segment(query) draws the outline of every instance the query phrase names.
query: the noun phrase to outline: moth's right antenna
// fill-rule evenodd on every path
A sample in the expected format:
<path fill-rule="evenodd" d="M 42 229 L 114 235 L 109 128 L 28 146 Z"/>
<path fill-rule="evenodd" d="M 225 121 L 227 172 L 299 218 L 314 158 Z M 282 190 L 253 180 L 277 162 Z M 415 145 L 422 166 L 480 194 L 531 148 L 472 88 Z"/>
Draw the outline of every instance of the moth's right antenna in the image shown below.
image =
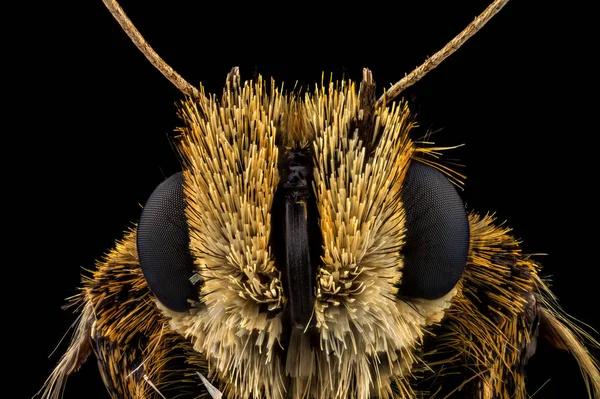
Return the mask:
<path fill-rule="evenodd" d="M 377 106 L 381 105 L 385 102 L 391 101 L 399 95 L 402 91 L 411 86 L 440 64 L 445 59 L 457 50 L 463 44 L 478 31 L 498 12 L 508 3 L 508 0 L 496 0 L 486 8 L 483 12 L 460 33 L 440 50 L 409 74 L 397 82 L 378 99 Z"/>
<path fill-rule="evenodd" d="M 127 16 L 116 0 L 102 0 L 105 5 L 132 41 L 151 63 L 172 83 L 183 93 L 192 97 L 199 98 L 200 94 L 199 90 L 186 81 L 165 62 L 151 47 L 146 41 Z"/>

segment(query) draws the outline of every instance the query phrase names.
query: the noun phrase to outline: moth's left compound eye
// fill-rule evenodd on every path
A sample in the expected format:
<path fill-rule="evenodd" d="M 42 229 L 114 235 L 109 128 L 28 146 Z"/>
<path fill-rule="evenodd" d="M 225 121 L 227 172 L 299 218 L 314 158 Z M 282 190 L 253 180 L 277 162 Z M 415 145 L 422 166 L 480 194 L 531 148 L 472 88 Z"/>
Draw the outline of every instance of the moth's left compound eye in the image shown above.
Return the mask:
<path fill-rule="evenodd" d="M 403 248 L 404 260 L 402 279 L 398 294 L 402 296 L 430 299 L 440 298 L 452 290 L 462 276 L 467 261 L 470 238 L 469 222 L 464 205 L 456 189 L 443 173 L 432 167 L 413 161 L 407 172 L 401 194 L 406 214 L 406 240 Z"/>
<path fill-rule="evenodd" d="M 190 279 L 194 273 L 193 259 L 189 247 L 190 241 L 187 220 L 185 213 L 185 201 L 183 189 L 183 175 L 180 171 L 160 184 L 151 195 L 146 204 L 141 215 L 137 231 L 137 250 L 142 271 L 150 288 L 158 300 L 171 310 L 180 312 L 187 310 L 190 306 L 190 300 L 194 301 L 198 300 L 198 288 L 193 285 Z"/>

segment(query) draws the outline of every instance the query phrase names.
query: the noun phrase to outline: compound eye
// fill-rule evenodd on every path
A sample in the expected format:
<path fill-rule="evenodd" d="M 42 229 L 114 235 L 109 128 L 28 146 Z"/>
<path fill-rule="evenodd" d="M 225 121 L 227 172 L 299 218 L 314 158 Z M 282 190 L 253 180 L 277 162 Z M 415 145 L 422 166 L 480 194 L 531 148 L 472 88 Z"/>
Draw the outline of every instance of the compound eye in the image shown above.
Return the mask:
<path fill-rule="evenodd" d="M 401 285 L 399 287 L 399 295 L 429 299 L 437 299 L 450 292 L 462 276 L 467 260 L 469 250 L 470 232 L 467 214 L 461 198 L 455 188 L 445 175 L 435 168 L 413 161 L 409 167 L 401 193 L 406 215 L 406 243 L 403 249 L 404 263 Z"/>
<path fill-rule="evenodd" d="M 183 189 L 183 174 L 179 172 L 158 185 L 148 200 L 142 212 L 137 230 L 137 248 L 140 265 L 145 278 L 153 293 L 160 302 L 171 310 L 181 312 L 190 308 L 190 300 L 197 301 L 199 288 L 193 284 L 190 279 L 195 273 L 194 263 L 189 247 L 190 242 L 187 221 L 185 213 L 185 201 Z"/>

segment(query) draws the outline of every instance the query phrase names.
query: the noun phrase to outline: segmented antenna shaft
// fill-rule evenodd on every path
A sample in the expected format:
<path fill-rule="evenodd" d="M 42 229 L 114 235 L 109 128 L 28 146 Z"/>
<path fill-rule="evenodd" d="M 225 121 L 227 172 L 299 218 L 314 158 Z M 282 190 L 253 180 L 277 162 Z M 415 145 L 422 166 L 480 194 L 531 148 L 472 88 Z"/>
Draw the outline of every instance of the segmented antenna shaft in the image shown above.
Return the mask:
<path fill-rule="evenodd" d="M 200 97 L 199 91 L 185 80 L 166 63 L 151 47 L 146 41 L 127 16 L 116 0 L 102 0 L 105 5 L 129 37 L 150 62 L 172 83 L 181 91 L 186 95 L 194 97 Z"/>
<path fill-rule="evenodd" d="M 395 98 L 403 91 L 414 84 L 436 67 L 445 59 L 453 53 L 478 31 L 497 13 L 507 4 L 509 0 L 496 0 L 491 4 L 460 33 L 440 50 L 422 64 L 396 83 L 385 93 L 381 96 L 377 102 L 378 106 Z"/>

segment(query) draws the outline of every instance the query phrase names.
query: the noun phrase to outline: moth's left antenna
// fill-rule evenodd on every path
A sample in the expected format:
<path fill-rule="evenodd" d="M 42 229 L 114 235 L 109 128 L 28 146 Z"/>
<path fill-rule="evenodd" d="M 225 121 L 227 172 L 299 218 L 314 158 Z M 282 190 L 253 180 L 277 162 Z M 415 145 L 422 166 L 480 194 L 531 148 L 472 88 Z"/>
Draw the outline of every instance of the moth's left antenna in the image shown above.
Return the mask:
<path fill-rule="evenodd" d="M 120 6 L 116 0 L 102 0 L 105 5 L 132 41 L 151 63 L 172 83 L 182 92 L 186 95 L 197 98 L 200 97 L 200 91 L 185 80 L 164 61 L 151 47 L 136 28 Z"/>

